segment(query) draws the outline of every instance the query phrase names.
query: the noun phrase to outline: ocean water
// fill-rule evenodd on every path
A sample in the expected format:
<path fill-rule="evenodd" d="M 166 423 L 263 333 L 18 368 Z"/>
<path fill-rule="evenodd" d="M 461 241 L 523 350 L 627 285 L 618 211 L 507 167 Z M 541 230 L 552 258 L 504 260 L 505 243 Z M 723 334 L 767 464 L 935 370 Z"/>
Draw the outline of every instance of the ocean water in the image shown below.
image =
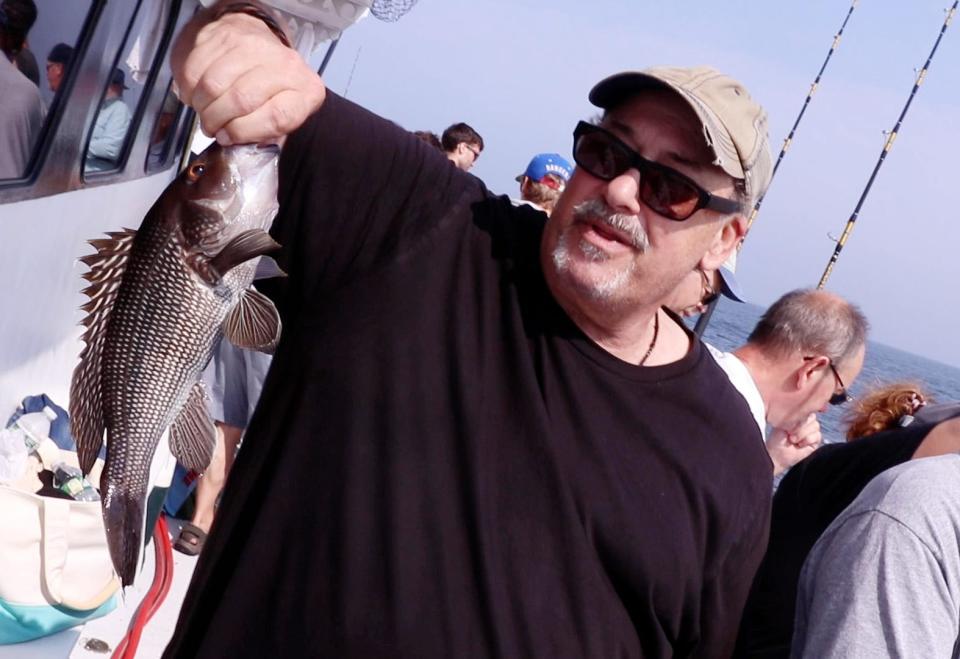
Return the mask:
<path fill-rule="evenodd" d="M 960 369 L 875 342 L 868 341 L 864 367 L 859 377 L 848 389 L 855 398 L 859 393 L 874 388 L 879 384 L 900 381 L 916 382 L 924 387 L 939 402 L 960 400 Z M 706 341 L 722 350 L 729 351 L 743 344 L 765 309 L 756 305 L 735 303 L 722 297 L 703 336 Z M 819 417 L 825 442 L 843 441 L 844 429 L 843 416 L 846 406 L 829 407 L 828 411 Z"/>

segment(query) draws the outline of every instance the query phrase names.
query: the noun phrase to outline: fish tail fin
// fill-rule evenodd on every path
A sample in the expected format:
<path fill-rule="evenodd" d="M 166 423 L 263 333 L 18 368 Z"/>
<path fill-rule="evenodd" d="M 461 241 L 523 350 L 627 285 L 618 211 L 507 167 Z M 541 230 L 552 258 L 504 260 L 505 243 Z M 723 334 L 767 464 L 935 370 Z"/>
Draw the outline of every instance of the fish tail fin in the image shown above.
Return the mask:
<path fill-rule="evenodd" d="M 131 492 L 114 486 L 110 484 L 103 499 L 103 513 L 109 549 L 114 567 L 124 587 L 132 584 L 137 573 L 143 537 L 144 507 L 147 492 Z"/>

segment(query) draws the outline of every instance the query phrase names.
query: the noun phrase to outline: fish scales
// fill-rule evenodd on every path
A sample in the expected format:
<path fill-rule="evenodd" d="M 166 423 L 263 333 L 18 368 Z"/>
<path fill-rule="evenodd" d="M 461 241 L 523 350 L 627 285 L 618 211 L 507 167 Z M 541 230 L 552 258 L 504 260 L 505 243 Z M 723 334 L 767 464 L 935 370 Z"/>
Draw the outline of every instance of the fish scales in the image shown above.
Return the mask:
<path fill-rule="evenodd" d="M 228 310 L 229 297 L 216 295 L 211 289 L 194 285 L 192 275 L 179 254 L 182 248 L 172 231 L 161 226 L 144 224 L 135 243 L 107 331 L 102 368 L 104 415 L 108 431 L 107 440 L 111 452 L 104 473 L 104 483 L 109 483 L 119 473 L 130 473 L 131 477 L 123 480 L 123 492 L 142 497 L 146 493 L 148 470 L 128 471 L 128 460 L 149 465 L 161 436 L 185 402 L 190 389 L 200 376 L 221 333 L 220 328 Z M 102 487 L 105 499 L 113 494 L 109 487 Z M 124 442 L 113 442 L 113 437 L 124 437 Z"/>
<path fill-rule="evenodd" d="M 151 464 L 160 439 L 169 427 L 171 447 L 183 463 L 202 469 L 212 452 L 213 430 L 201 398 L 195 398 L 196 384 L 223 334 L 242 347 L 270 350 L 279 338 L 279 319 L 271 303 L 250 288 L 259 256 L 278 247 L 266 234 L 276 209 L 276 150 L 247 146 L 223 148 L 214 144 L 167 188 L 148 213 L 135 236 L 129 231 L 110 234 L 112 240 L 92 241 L 99 253 L 83 259 L 92 269 L 85 277 L 90 280 L 86 342 L 71 388 L 71 416 L 83 468 L 88 471 L 106 432 L 107 456 L 101 479 L 102 508 L 112 559 L 124 585 L 131 583 L 137 568 L 143 532 L 144 510 Z M 185 415 L 190 417 L 180 431 L 177 424 Z"/>

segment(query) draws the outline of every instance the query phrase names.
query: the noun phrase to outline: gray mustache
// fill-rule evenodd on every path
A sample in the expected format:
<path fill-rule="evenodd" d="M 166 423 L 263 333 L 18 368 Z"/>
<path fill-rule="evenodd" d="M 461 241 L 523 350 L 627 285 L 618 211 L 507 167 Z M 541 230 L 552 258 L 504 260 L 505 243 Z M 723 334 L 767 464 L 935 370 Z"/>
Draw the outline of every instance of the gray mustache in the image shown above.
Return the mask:
<path fill-rule="evenodd" d="M 642 251 L 649 247 L 649 241 L 648 237 L 636 216 L 625 214 L 617 213 L 603 201 L 599 199 L 592 199 L 573 206 L 572 213 L 574 221 L 585 221 L 589 218 L 600 221 L 626 235 L 633 246 Z"/>

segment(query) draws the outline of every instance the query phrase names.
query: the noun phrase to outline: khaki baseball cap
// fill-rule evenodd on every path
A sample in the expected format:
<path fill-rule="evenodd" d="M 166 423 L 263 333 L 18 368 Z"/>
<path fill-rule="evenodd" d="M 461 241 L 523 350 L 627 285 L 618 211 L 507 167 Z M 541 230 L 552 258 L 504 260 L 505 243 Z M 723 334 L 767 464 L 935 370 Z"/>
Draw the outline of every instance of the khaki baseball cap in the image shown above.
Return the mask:
<path fill-rule="evenodd" d="M 753 205 L 766 189 L 772 176 L 772 159 L 770 154 L 766 111 L 754 101 L 741 83 L 710 67 L 702 66 L 692 68 L 670 67 L 658 67 L 619 73 L 608 77 L 596 84 L 590 92 L 589 99 L 593 104 L 604 109 L 611 109 L 628 97 L 649 88 L 667 88 L 675 92 L 688 103 L 703 124 L 706 142 L 716 156 L 715 163 L 733 178 L 744 180 L 749 206 Z"/>

